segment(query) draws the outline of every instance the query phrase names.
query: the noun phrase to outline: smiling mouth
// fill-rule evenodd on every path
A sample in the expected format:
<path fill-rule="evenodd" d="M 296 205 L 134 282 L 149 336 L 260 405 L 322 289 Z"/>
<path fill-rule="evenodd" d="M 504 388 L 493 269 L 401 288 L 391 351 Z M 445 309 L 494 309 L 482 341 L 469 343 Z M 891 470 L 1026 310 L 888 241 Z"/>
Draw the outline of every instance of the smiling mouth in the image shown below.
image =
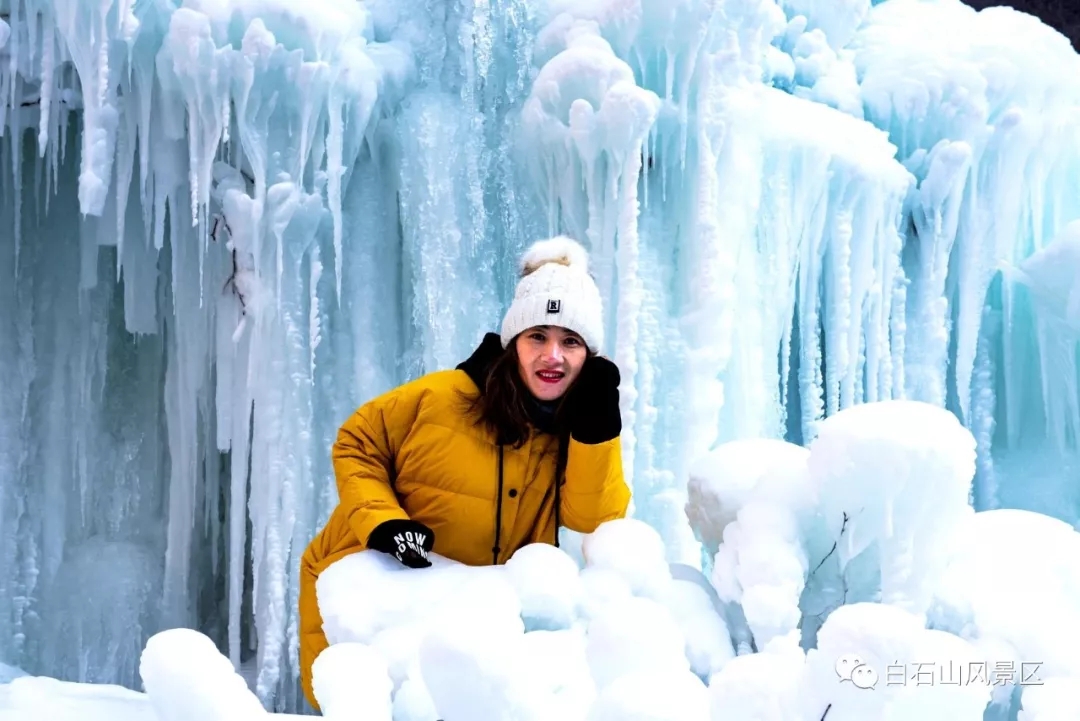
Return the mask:
<path fill-rule="evenodd" d="M 554 371 L 542 370 L 535 373 L 539 378 L 546 383 L 553 384 L 560 382 L 564 378 L 565 374 L 560 371 Z"/>

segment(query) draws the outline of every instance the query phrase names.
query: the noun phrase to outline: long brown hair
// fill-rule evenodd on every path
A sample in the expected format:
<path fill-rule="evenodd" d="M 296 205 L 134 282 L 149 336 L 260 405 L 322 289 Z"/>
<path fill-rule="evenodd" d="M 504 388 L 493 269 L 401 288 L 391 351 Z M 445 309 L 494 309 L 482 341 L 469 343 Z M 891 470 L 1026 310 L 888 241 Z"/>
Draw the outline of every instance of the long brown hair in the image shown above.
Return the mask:
<path fill-rule="evenodd" d="M 497 442 L 517 448 L 523 445 L 529 438 L 531 423 L 527 405 L 528 391 L 520 377 L 519 360 L 515 343 L 511 342 L 508 346 L 493 362 L 487 370 L 485 379 L 479 393 L 469 399 L 469 410 L 476 416 L 478 424 L 487 428 L 495 437 Z"/>
<path fill-rule="evenodd" d="M 529 439 L 532 425 L 529 408 L 530 394 L 520 374 L 516 342 L 511 342 L 502 353 L 498 355 L 488 368 L 479 394 L 466 398 L 469 412 L 475 415 L 478 424 L 487 428 L 495 437 L 497 443 L 519 448 Z M 556 429 L 565 428 L 564 418 L 565 398 L 574 390 L 572 385 L 556 403 L 554 423 Z M 563 435 L 560 430 L 555 435 Z"/>

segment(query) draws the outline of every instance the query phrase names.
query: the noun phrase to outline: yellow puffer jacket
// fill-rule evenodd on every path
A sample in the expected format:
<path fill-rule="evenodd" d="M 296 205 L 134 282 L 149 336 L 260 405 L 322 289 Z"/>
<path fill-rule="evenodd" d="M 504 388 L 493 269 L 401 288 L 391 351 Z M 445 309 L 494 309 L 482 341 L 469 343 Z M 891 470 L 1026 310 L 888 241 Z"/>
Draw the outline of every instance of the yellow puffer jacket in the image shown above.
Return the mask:
<path fill-rule="evenodd" d="M 361 407 L 342 425 L 332 453 L 340 503 L 303 555 L 299 603 L 301 682 L 306 697 L 318 709 L 311 688 L 311 664 L 327 645 L 315 596 L 315 582 L 322 570 L 346 555 L 363 550 L 371 530 L 386 520 L 408 518 L 427 525 L 434 531 L 434 552 L 467 565 L 503 563 L 519 548 L 532 542 L 556 542 L 555 485 L 557 438 L 537 431 L 521 448 L 499 447 L 491 434 L 467 413 L 467 399 L 480 392 L 469 372 L 460 369 L 432 373 L 382 395 Z M 616 439 L 591 446 L 569 440 L 563 485 L 559 489 L 559 525 L 587 534 L 604 522 L 625 516 L 631 494 L 623 478 L 620 441 Z M 502 504 L 497 501 L 501 484 Z"/>

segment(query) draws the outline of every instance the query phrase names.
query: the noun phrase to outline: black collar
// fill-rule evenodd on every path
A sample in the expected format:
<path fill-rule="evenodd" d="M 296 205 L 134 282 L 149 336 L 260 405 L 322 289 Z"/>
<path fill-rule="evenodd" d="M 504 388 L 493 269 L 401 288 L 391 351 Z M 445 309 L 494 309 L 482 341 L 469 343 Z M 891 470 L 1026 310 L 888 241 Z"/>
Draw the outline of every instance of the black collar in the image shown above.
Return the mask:
<path fill-rule="evenodd" d="M 486 380 L 491 368 L 494 363 L 504 351 L 499 334 L 493 333 L 487 333 L 482 341 L 469 358 L 458 365 L 457 369 L 466 372 L 482 394 L 486 385 Z"/>

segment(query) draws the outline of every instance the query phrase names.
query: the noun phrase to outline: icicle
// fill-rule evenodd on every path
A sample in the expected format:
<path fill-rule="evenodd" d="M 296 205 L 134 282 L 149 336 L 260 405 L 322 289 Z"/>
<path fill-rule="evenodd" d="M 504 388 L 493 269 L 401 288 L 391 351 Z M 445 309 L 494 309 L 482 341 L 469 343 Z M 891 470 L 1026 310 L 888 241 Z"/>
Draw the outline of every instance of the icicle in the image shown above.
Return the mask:
<path fill-rule="evenodd" d="M 605 151 L 609 170 L 605 194 L 615 216 L 617 243 L 615 261 L 619 291 L 614 310 L 616 330 L 615 359 L 623 373 L 620 397 L 625 421 L 624 446 L 628 483 L 632 482 L 636 446 L 634 432 L 638 401 L 637 378 L 639 363 L 640 320 L 643 290 L 639 267 L 638 194 L 643 147 L 660 109 L 660 101 L 655 94 L 628 83 L 614 86 L 605 97 L 601 110 L 601 123 L 607 127 Z"/>
<path fill-rule="evenodd" d="M 819 227 L 824 223 L 824 211 L 819 211 L 815 214 L 818 219 L 818 231 L 811 230 L 804 245 L 800 260 L 799 293 L 799 335 L 801 348 L 799 371 L 799 384 L 802 414 L 801 427 L 804 443 L 809 443 L 816 435 L 816 426 L 824 417 L 823 381 L 821 372 L 819 287 L 820 279 L 820 249 L 822 234 Z"/>
<path fill-rule="evenodd" d="M 53 5 L 57 28 L 64 40 L 75 66 L 82 89 L 84 129 L 83 137 L 79 200 L 81 210 L 88 215 L 101 215 L 106 199 L 112 168 L 116 126 L 116 109 L 111 105 L 112 91 L 108 54 L 110 33 L 107 18 L 113 0 L 102 0 L 84 5 L 76 0 L 57 0 Z"/>
<path fill-rule="evenodd" d="M 907 365 L 908 397 L 944 406 L 946 395 L 945 385 L 950 317 L 945 291 L 950 254 L 955 243 L 964 188 L 972 160 L 971 148 L 964 142 L 940 144 L 928 158 L 929 169 L 919 188 L 919 205 L 913 212 L 921 263 L 913 280 L 915 296 L 912 321 L 908 327 L 909 335 L 920 339 L 917 346 L 909 342 L 908 350 L 911 357 Z"/>
<path fill-rule="evenodd" d="M 52 117 L 51 113 L 53 97 L 54 72 L 56 63 L 54 58 L 55 44 L 51 23 L 47 21 L 42 26 L 43 42 L 43 50 L 41 64 L 41 73 L 39 77 L 40 87 L 38 142 L 39 157 L 45 157 L 49 144 L 49 127 Z"/>
<path fill-rule="evenodd" d="M 343 180 L 361 152 L 364 136 L 370 125 L 382 89 L 390 88 L 382 78 L 383 71 L 359 45 L 347 45 L 341 49 L 340 61 L 343 66 L 338 77 L 334 78 L 325 101 L 329 129 L 325 136 L 326 152 L 327 201 L 334 225 L 334 243 L 335 293 L 340 304 L 342 291 L 343 223 L 341 207 L 342 203 Z"/>
<path fill-rule="evenodd" d="M 12 165 L 13 213 L 13 231 L 15 250 L 15 261 L 17 266 L 21 255 L 22 235 L 22 219 L 23 193 L 22 184 L 23 158 L 22 149 L 23 137 L 21 124 L 22 114 L 16 110 L 10 117 L 9 151 Z M 16 80 L 13 85 L 22 86 L 21 80 Z"/>
<path fill-rule="evenodd" d="M 309 290 L 309 316 L 308 320 L 309 334 L 308 342 L 309 352 L 309 374 L 313 380 L 316 376 L 316 354 L 322 338 L 318 289 L 323 270 L 318 245 L 312 246 L 310 273 L 308 284 Z"/>
<path fill-rule="evenodd" d="M 825 340 L 826 396 L 825 413 L 831 417 L 843 406 L 850 405 L 850 399 L 841 396 L 841 379 L 846 375 L 851 361 L 847 338 L 852 321 L 851 313 L 852 293 L 851 243 L 852 238 L 850 201 L 845 197 L 848 189 L 846 184 L 839 189 L 840 198 L 836 199 L 836 207 L 831 208 L 833 221 L 828 236 L 825 271 L 827 306 L 825 314 Z"/>
<path fill-rule="evenodd" d="M 12 5 L 11 23 L 4 23 L 8 30 L 8 35 L 6 47 L 9 59 L 8 66 L 2 78 L 3 84 L 0 88 L 6 97 L 6 101 L 0 104 L 0 131 L 9 132 L 7 127 L 9 110 L 14 116 L 21 105 L 21 98 L 17 98 L 18 63 L 21 52 L 20 40 L 22 27 L 25 20 L 22 14 L 24 10 L 23 3 L 17 0 Z"/>
<path fill-rule="evenodd" d="M 633 430 L 635 426 L 637 401 L 638 346 L 640 335 L 639 322 L 643 293 L 638 264 L 639 257 L 637 185 L 641 166 L 642 142 L 639 138 L 625 160 L 620 174 L 611 178 L 612 184 L 619 183 L 618 202 L 618 232 L 617 275 L 619 282 L 619 293 L 616 310 L 617 327 L 615 359 L 622 372 L 623 383 L 620 388 L 620 404 L 628 433 L 624 434 L 624 453 L 628 484 L 632 483 L 636 445 Z M 647 126 L 641 133 L 647 132 Z"/>
<path fill-rule="evenodd" d="M 121 112 L 121 117 L 126 132 L 118 134 L 116 149 L 118 160 L 116 170 L 115 201 L 116 225 L 117 263 L 116 271 L 118 280 L 121 275 L 123 254 L 126 236 L 125 232 L 126 216 L 130 185 L 134 167 L 135 143 L 134 130 L 134 118 L 126 112 Z M 131 90 L 130 84 L 125 84 L 129 94 Z"/>
<path fill-rule="evenodd" d="M 686 310 L 680 320 L 687 347 L 685 394 L 688 436 L 684 442 L 688 457 L 695 457 L 710 449 L 717 437 L 718 413 L 723 404 L 724 388 L 718 377 L 727 358 L 730 333 L 730 315 L 724 315 L 725 299 L 729 298 L 734 269 L 728 245 L 724 242 L 721 224 L 723 191 L 719 165 L 721 153 L 727 148 L 724 124 L 719 120 L 722 116 L 722 92 L 709 64 L 703 76 L 700 102 L 704 108 L 703 117 L 715 118 L 717 122 L 701 122 L 696 130 L 697 166 L 693 171 L 688 190 L 693 195 L 689 220 L 693 227 L 691 234 L 696 240 L 689 249 L 686 265 L 688 275 L 682 282 L 687 294 Z"/>
<path fill-rule="evenodd" d="M 232 106 L 230 101 L 226 100 L 226 102 L 222 103 L 222 116 L 221 121 L 222 133 L 220 143 L 225 146 L 229 145 L 230 141 L 231 117 L 231 112 Z"/>
<path fill-rule="evenodd" d="M 906 328 L 907 305 L 907 279 L 899 268 L 893 285 L 889 318 L 889 332 L 892 350 L 891 367 L 891 392 L 893 398 L 905 398 L 906 379 L 905 366 L 907 327 Z"/>
<path fill-rule="evenodd" d="M 234 343 L 231 332 L 235 326 L 235 316 L 224 312 L 219 319 L 219 346 L 225 354 L 226 363 L 222 367 L 229 371 L 225 379 L 230 384 L 221 386 L 230 397 L 226 399 L 230 415 L 223 420 L 230 421 L 230 482 L 228 528 L 228 576 L 227 591 L 228 625 L 227 631 L 229 656 L 235 667 L 239 669 L 241 658 L 241 615 L 246 566 L 247 520 L 247 493 L 249 481 L 249 466 L 251 450 L 249 442 L 253 399 L 246 377 L 237 371 L 250 363 L 250 333 L 245 333 Z"/>
<path fill-rule="evenodd" d="M 335 291 L 339 305 L 341 301 L 342 267 L 343 250 L 342 246 L 343 224 L 341 210 L 341 178 L 344 171 L 342 164 L 343 148 L 343 124 L 342 113 L 344 109 L 344 102 L 340 100 L 337 92 L 331 92 L 329 107 L 329 130 L 327 138 L 327 195 L 332 217 L 335 279 Z"/>

